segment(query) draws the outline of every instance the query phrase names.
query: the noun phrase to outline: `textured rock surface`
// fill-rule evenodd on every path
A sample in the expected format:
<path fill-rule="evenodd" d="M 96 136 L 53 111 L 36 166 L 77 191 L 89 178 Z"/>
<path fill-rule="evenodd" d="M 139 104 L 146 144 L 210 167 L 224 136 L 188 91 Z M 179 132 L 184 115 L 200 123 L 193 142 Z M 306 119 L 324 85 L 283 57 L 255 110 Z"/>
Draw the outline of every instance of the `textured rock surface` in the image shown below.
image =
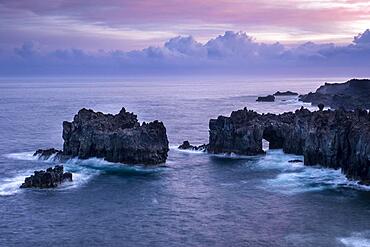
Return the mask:
<path fill-rule="evenodd" d="M 313 105 L 317 105 L 321 103 L 336 109 L 343 108 L 349 110 L 353 110 L 359 108 L 366 109 L 370 109 L 370 80 L 366 79 L 361 80 L 353 79 L 344 83 L 331 84 L 327 83 L 317 89 L 315 93 L 310 93 L 299 97 L 301 101 L 305 102 L 309 102 L 313 104 Z"/>
<path fill-rule="evenodd" d="M 23 188 L 54 188 L 56 187 L 63 182 L 68 181 L 72 182 L 72 173 L 68 172 L 64 173 L 64 167 L 60 165 L 58 165 L 53 168 L 51 167 L 46 170 L 47 171 L 40 170 L 42 171 L 35 171 L 34 174 L 29 177 L 25 178 L 25 182 L 19 187 Z"/>
<path fill-rule="evenodd" d="M 243 110 L 235 111 L 228 117 L 220 116 L 216 119 L 211 119 L 209 124 L 210 134 L 208 151 L 214 153 L 233 153 L 245 155 L 252 155 L 263 154 L 262 143 L 262 139 L 268 140 L 271 148 L 281 148 L 287 153 L 303 155 L 305 165 L 320 165 L 337 169 L 340 168 L 349 178 L 358 179 L 365 183 L 370 183 L 370 115 L 365 111 L 358 110 L 354 112 L 347 112 L 343 110 L 329 111 L 320 111 L 312 112 L 302 108 L 294 113 L 284 113 L 279 115 L 271 114 L 259 114 L 244 108 Z"/>
<path fill-rule="evenodd" d="M 156 121 L 140 125 L 135 114 L 128 112 L 123 108 L 117 115 L 105 114 L 91 110 L 81 109 L 71 122 L 63 122 L 63 136 L 64 142 L 63 151 L 63 155 L 75 157 L 76 156 L 82 159 L 86 159 L 92 157 L 105 158 L 107 161 L 134 164 L 157 164 L 165 162 L 169 148 L 165 127 L 162 122 Z"/>
<path fill-rule="evenodd" d="M 256 101 L 259 102 L 274 102 L 275 100 L 275 96 L 271 95 L 267 95 L 269 96 L 264 96 L 258 97 Z"/>

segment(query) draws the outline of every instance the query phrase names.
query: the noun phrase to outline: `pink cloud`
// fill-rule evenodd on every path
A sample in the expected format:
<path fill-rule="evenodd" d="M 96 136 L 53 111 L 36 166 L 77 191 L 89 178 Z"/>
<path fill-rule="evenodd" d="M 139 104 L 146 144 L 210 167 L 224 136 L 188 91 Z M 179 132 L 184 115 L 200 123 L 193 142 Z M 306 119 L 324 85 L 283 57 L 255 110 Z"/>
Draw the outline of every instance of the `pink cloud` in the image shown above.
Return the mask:
<path fill-rule="evenodd" d="M 99 0 L 56 0 L 52 1 L 36 0 L 0 0 L 0 22 L 11 24 L 7 27 L 0 28 L 0 35 L 5 34 L 19 43 L 29 39 L 44 43 L 37 38 L 48 40 L 48 44 L 64 43 L 69 44 L 79 43 L 88 47 L 93 47 L 97 44 L 101 44 L 103 48 L 111 47 L 125 49 L 138 48 L 143 47 L 152 43 L 157 44 L 175 35 L 193 35 L 197 38 L 204 40 L 228 30 L 253 32 L 259 39 L 258 32 L 264 33 L 262 37 L 266 40 L 275 40 L 274 35 L 284 36 L 283 41 L 298 41 L 308 38 L 318 41 L 329 41 L 336 42 L 342 37 L 349 37 L 369 27 L 370 19 L 370 5 L 368 1 L 362 0 L 320 0 L 261 0 L 257 1 L 245 0 Z M 349 38 L 339 42 L 348 42 Z"/>

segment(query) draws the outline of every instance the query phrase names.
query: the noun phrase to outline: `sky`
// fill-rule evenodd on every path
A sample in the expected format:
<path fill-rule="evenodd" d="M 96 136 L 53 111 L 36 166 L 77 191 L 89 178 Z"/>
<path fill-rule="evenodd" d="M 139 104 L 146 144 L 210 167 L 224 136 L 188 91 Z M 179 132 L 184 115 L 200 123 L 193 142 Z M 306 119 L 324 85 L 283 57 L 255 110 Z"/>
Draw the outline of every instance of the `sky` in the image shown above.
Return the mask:
<path fill-rule="evenodd" d="M 248 73 L 256 74 L 263 73 L 267 70 L 273 73 L 334 74 L 339 73 L 355 75 L 366 75 L 370 71 L 370 1 L 358 0 L 261 0 L 257 1 L 243 0 L 66 0 L 0 0 L 0 75 L 25 74 L 62 74 L 111 73 L 115 74 L 136 73 Z"/>

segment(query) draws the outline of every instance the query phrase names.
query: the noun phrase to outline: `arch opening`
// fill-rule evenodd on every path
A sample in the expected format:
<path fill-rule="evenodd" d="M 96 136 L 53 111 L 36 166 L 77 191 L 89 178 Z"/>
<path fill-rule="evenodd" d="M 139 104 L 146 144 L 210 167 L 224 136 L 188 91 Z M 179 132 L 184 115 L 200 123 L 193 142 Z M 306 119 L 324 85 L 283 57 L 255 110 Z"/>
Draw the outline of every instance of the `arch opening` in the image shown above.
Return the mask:
<path fill-rule="evenodd" d="M 284 138 L 282 133 L 280 129 L 273 127 L 275 126 L 268 126 L 264 129 L 262 138 L 264 139 L 262 140 L 263 146 L 264 149 L 264 146 L 268 145 L 268 149 L 282 149 L 283 147 L 284 142 Z"/>

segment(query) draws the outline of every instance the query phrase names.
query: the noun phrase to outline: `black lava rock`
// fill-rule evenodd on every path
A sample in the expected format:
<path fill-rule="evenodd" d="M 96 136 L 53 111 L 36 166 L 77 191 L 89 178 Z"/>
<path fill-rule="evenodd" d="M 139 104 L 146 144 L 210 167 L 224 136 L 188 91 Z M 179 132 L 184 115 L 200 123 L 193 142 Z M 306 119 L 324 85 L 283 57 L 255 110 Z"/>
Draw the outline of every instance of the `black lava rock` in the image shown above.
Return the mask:
<path fill-rule="evenodd" d="M 34 174 L 29 177 L 25 178 L 25 182 L 19 187 L 21 188 L 54 188 L 56 187 L 63 182 L 67 181 L 71 182 L 72 180 L 72 173 L 68 172 L 64 172 L 64 168 L 62 165 L 58 165 L 53 168 L 52 167 L 48 168 L 45 172 L 44 170 L 39 171 L 35 171 Z"/>
<path fill-rule="evenodd" d="M 187 150 L 206 151 L 208 149 L 208 145 L 204 144 L 199 146 L 195 146 L 191 145 L 189 141 L 184 141 L 183 144 L 181 144 L 178 148 L 183 150 Z"/>
<path fill-rule="evenodd" d="M 211 119 L 209 123 L 209 143 L 207 147 L 208 152 L 215 153 L 234 153 L 244 155 L 252 155 L 263 154 L 262 143 L 262 139 L 269 141 L 270 149 L 281 148 L 284 152 L 304 156 L 304 165 L 315 165 L 319 164 L 325 167 L 339 169 L 351 179 L 356 179 L 366 183 L 370 180 L 370 115 L 366 110 L 346 111 L 341 109 L 337 110 L 333 110 L 310 112 L 309 110 L 302 108 L 294 113 L 290 112 L 278 115 L 274 114 L 259 114 L 244 108 L 243 110 L 235 111 L 231 113 L 230 117 L 220 116 L 216 119 Z"/>
<path fill-rule="evenodd" d="M 63 154 L 70 156 L 76 156 L 82 159 L 86 159 L 92 157 L 104 158 L 108 161 L 132 164 L 157 164 L 166 162 L 169 146 L 165 127 L 162 122 L 156 121 L 148 123 L 144 123 L 140 125 L 135 114 L 127 112 L 123 107 L 117 115 L 105 114 L 91 110 L 83 109 L 79 111 L 72 122 L 63 122 L 63 137 L 64 141 Z"/>

